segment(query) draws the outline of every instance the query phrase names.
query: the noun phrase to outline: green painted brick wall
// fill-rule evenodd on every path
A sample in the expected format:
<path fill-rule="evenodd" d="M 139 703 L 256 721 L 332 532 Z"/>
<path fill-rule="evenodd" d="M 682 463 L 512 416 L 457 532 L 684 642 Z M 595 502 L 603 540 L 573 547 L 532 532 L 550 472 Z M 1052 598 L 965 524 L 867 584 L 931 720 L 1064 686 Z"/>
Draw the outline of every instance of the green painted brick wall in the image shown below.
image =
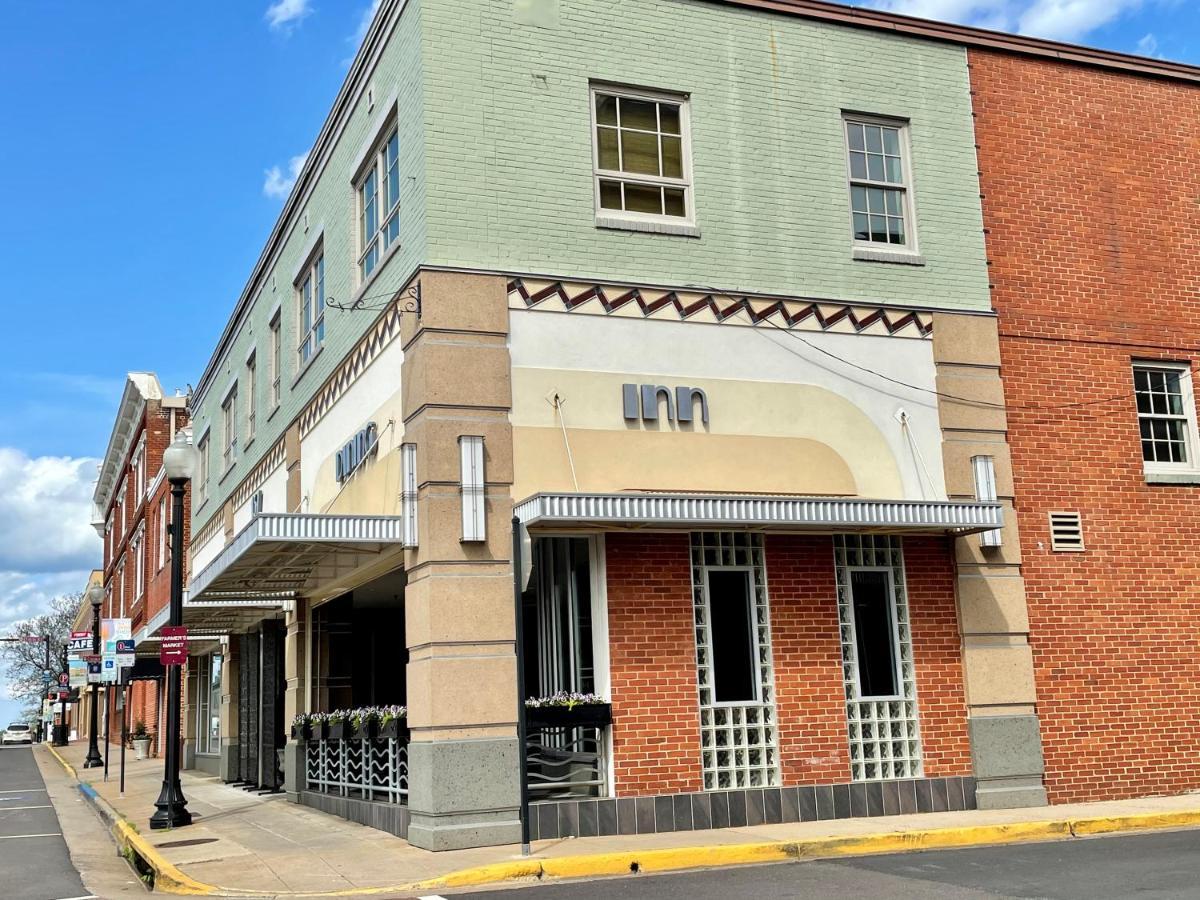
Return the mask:
<path fill-rule="evenodd" d="M 435 264 L 656 283 L 953 308 L 990 309 L 966 59 L 963 48 L 696 0 L 540 0 L 558 16 L 550 28 L 520 23 L 516 9 L 523 0 L 423 0 L 429 261 Z M 690 93 L 698 238 L 615 231 L 595 227 L 588 101 L 589 79 Z M 927 264 L 920 267 L 852 260 L 842 110 L 910 119 L 919 245 Z"/>
<path fill-rule="evenodd" d="M 349 312 L 326 309 L 324 347 L 297 381 L 299 362 L 297 351 L 298 314 L 293 280 L 323 229 L 327 297 L 348 302 L 359 289 L 357 274 L 357 229 L 352 181 L 354 164 L 383 126 L 382 111 L 392 99 L 401 136 L 401 242 L 364 290 L 367 307 L 378 307 L 385 295 L 395 292 L 426 253 L 421 47 L 421 1 L 408 0 L 368 82 L 374 86 L 375 106 L 369 110 L 364 89 L 306 203 L 297 213 L 280 257 L 258 285 L 259 294 L 240 324 L 232 346 L 197 407 L 193 420 L 196 437 L 211 423 L 209 500 L 193 509 L 193 525 L 198 529 L 221 510 L 221 506 L 254 465 L 264 456 L 378 316 L 377 310 Z M 239 379 L 238 436 L 243 446 L 237 462 L 226 474 L 221 468 L 221 402 L 234 378 Z M 281 403 L 273 415 L 269 408 L 269 322 L 275 308 L 281 311 L 282 349 Z M 253 346 L 257 351 L 257 424 L 255 440 L 246 446 L 245 359 Z M 303 211 L 308 211 L 309 231 L 302 229 Z"/>

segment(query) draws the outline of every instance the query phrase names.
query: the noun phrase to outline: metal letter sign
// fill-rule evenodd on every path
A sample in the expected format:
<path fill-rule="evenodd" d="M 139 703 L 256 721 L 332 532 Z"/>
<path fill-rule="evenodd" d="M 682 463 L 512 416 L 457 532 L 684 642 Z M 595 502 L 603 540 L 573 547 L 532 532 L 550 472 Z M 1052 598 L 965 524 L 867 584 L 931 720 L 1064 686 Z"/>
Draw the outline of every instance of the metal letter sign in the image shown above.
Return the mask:
<path fill-rule="evenodd" d="M 348 479 L 376 449 L 378 440 L 378 434 L 375 422 L 370 422 L 338 451 L 335 457 L 335 479 L 340 483 Z"/>
<path fill-rule="evenodd" d="M 660 405 L 665 401 L 667 422 L 693 423 L 695 413 L 695 404 L 699 401 L 701 422 L 706 426 L 709 421 L 708 397 L 702 388 L 678 386 L 673 390 L 667 386 L 650 384 L 622 384 L 623 417 L 628 421 L 658 422 Z"/>
<path fill-rule="evenodd" d="M 163 626 L 161 630 L 160 663 L 164 665 L 184 665 L 187 660 L 187 626 Z"/>

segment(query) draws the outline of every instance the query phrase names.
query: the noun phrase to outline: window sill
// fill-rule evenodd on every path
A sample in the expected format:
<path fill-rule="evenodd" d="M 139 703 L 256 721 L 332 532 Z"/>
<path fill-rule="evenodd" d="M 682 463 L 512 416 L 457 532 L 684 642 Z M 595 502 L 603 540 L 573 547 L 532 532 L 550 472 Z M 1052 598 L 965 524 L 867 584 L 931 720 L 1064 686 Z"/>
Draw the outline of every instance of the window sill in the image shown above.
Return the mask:
<path fill-rule="evenodd" d="M 242 448 L 242 454 L 246 453 L 253 444 L 255 440 L 255 436 L 251 436 L 243 443 Z"/>
<path fill-rule="evenodd" d="M 614 215 L 597 215 L 595 221 L 597 228 L 700 238 L 701 234 L 699 227 L 693 223 L 684 221 L 667 219 L 659 220 L 649 220 L 626 218 Z"/>
<path fill-rule="evenodd" d="M 921 266 L 926 265 L 926 260 L 922 255 L 910 251 L 878 249 L 870 247 L 854 246 L 852 254 L 854 260 L 889 263 L 904 265 Z"/>
<path fill-rule="evenodd" d="M 279 411 L 280 407 L 280 404 L 276 404 L 267 415 L 266 420 L 269 423 L 273 418 Z"/>
<path fill-rule="evenodd" d="M 1145 482 L 1150 485 L 1157 485 L 1200 486 L 1200 470 L 1195 471 L 1163 472 L 1144 472 Z"/>
<path fill-rule="evenodd" d="M 298 384 L 305 375 L 311 368 L 323 350 L 324 345 L 323 342 L 302 366 L 297 373 L 291 384 L 291 389 L 295 389 Z"/>
<path fill-rule="evenodd" d="M 223 472 L 218 479 L 218 485 L 223 484 L 225 480 L 237 467 L 237 460 L 235 459 Z"/>

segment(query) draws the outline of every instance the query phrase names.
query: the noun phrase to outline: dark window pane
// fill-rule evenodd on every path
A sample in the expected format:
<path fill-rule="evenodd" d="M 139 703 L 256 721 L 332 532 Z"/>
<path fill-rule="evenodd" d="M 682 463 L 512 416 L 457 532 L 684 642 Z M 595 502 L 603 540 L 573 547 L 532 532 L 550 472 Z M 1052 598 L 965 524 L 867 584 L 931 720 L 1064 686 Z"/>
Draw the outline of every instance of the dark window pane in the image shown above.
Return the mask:
<path fill-rule="evenodd" d="M 596 94 L 596 117 L 597 123 L 615 125 L 617 124 L 617 101 L 615 97 L 608 95 Z"/>
<path fill-rule="evenodd" d="M 623 171 L 641 174 L 660 175 L 657 135 L 622 130 L 621 134 Z"/>
<path fill-rule="evenodd" d="M 602 180 L 600 183 L 600 197 L 601 207 L 607 209 L 622 210 L 622 203 L 621 186 L 619 182 L 614 181 Z"/>
<path fill-rule="evenodd" d="M 850 153 L 851 176 L 856 179 L 865 179 L 867 176 L 867 167 L 865 154 L 856 152 Z"/>
<path fill-rule="evenodd" d="M 681 135 L 680 113 L 680 109 L 677 105 L 662 103 L 659 107 L 660 123 L 662 131 L 669 134 Z"/>
<path fill-rule="evenodd" d="M 893 183 L 902 184 L 903 180 L 901 161 L 899 157 L 886 156 L 886 180 Z"/>
<path fill-rule="evenodd" d="M 878 126 L 866 126 L 865 130 L 867 150 L 872 153 L 883 153 L 882 133 L 882 129 Z"/>
<path fill-rule="evenodd" d="M 868 162 L 868 176 L 871 180 L 878 181 L 882 181 L 886 180 L 883 162 L 884 158 L 880 155 L 868 154 L 867 158 Z"/>
<path fill-rule="evenodd" d="M 852 205 L 853 212 L 865 213 L 869 212 L 867 197 L 867 189 L 863 187 L 851 187 Z"/>
<path fill-rule="evenodd" d="M 648 186 L 625 183 L 625 207 L 626 211 L 654 214 L 662 214 L 662 208 L 661 189 L 656 186 Z"/>
<path fill-rule="evenodd" d="M 668 215 L 682 217 L 686 215 L 684 190 L 680 189 L 664 188 L 665 212 Z"/>
<path fill-rule="evenodd" d="M 885 128 L 883 131 L 883 140 L 884 152 L 891 156 L 900 156 L 899 134 L 899 130 L 892 128 Z"/>
<path fill-rule="evenodd" d="M 886 217 L 882 216 L 871 216 L 871 240 L 887 243 L 887 232 Z"/>
<path fill-rule="evenodd" d="M 620 123 L 623 128 L 634 128 L 652 131 L 657 131 L 658 127 L 656 109 L 657 104 L 653 102 L 621 97 L 620 102 Z"/>
<path fill-rule="evenodd" d="M 665 136 L 662 139 L 662 149 L 663 175 L 672 178 L 683 178 L 682 163 L 682 147 L 680 138 Z"/>
<path fill-rule="evenodd" d="M 708 579 L 710 614 L 710 632 L 713 654 L 712 665 L 715 702 L 720 703 L 757 702 L 755 653 L 750 611 L 751 593 L 749 573 L 745 571 L 709 570 Z"/>
<path fill-rule="evenodd" d="M 854 213 L 853 220 L 854 235 L 856 240 L 861 240 L 865 241 L 870 240 L 869 225 L 869 219 L 867 215 L 859 213 Z"/>
<path fill-rule="evenodd" d="M 862 697 L 880 697 L 895 696 L 900 693 L 897 681 L 895 649 L 888 573 L 884 571 L 851 571 L 851 584 L 860 693 Z"/>
<path fill-rule="evenodd" d="M 617 129 L 598 127 L 597 131 L 598 145 L 598 162 L 600 168 L 616 171 L 620 170 L 620 162 L 618 148 L 618 134 Z"/>
<path fill-rule="evenodd" d="M 847 128 L 848 139 L 850 150 L 865 151 L 865 143 L 863 133 L 863 126 L 856 123 L 848 123 Z"/>

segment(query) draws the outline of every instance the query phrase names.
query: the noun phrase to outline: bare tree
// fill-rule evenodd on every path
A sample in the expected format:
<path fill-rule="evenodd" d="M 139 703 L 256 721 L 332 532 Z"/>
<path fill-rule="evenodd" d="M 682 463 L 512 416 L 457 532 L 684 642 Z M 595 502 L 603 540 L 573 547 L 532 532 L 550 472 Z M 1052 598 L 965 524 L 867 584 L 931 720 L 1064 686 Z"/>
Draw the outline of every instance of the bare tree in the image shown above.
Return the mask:
<path fill-rule="evenodd" d="M 45 644 L 19 641 L 0 644 L 0 657 L 5 663 L 11 698 L 24 702 L 23 713 L 29 719 L 40 718 L 42 700 L 46 692 L 43 676 L 45 665 Z M 42 638 L 50 636 L 51 672 L 59 671 L 62 646 L 69 638 L 72 623 L 83 599 L 83 591 L 53 597 L 46 613 L 15 623 L 6 637 L 18 638 L 33 637 Z"/>

